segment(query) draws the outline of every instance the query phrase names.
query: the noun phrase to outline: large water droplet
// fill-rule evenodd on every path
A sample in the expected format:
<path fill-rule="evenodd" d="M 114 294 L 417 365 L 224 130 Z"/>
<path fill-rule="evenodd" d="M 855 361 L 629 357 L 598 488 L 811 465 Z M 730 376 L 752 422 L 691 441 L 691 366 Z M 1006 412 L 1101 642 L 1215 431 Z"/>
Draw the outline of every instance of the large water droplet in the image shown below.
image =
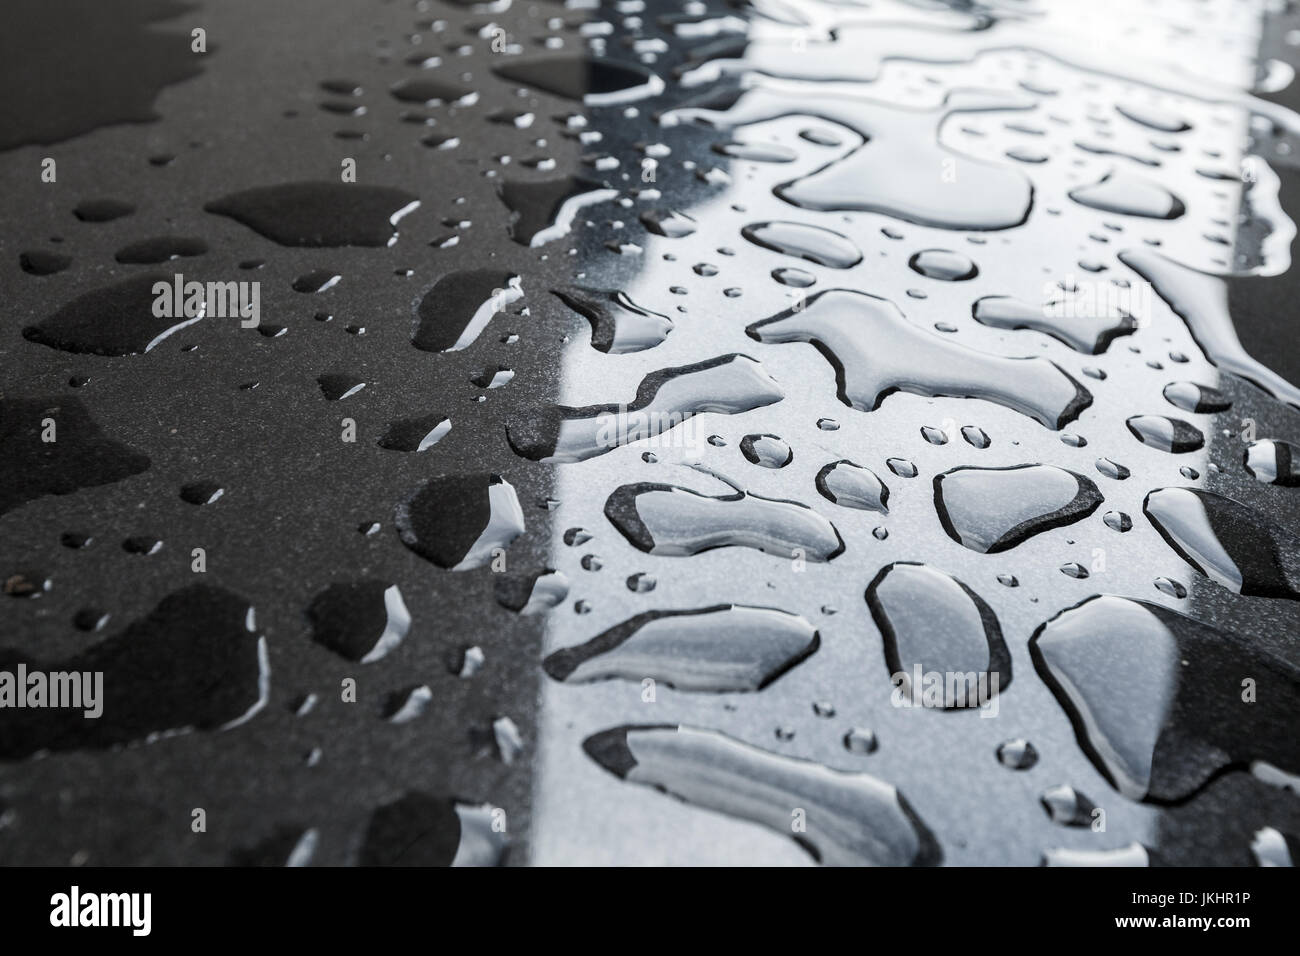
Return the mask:
<path fill-rule="evenodd" d="M 28 502 L 50 495 L 68 495 L 82 488 L 111 484 L 145 471 L 151 466 L 149 457 L 103 434 L 81 401 L 67 396 L 52 396 L 43 398 L 20 399 L 0 397 L 0 446 L 6 466 L 0 469 L 0 515 Z M 64 535 L 64 541 L 83 548 L 90 539 L 86 535 Z M 57 441 L 44 441 L 47 419 L 54 419 Z"/>
<path fill-rule="evenodd" d="M 206 310 L 206 299 L 202 297 L 197 309 L 187 312 L 187 304 L 183 301 L 180 315 L 155 315 L 155 284 L 162 283 L 169 291 L 174 287 L 171 276 L 147 275 L 132 278 L 82 294 L 39 323 L 22 329 L 27 340 L 68 352 L 112 356 L 134 355 L 149 352 L 173 333 L 202 319 Z M 163 295 L 168 313 L 172 312 L 173 296 L 168 293 Z"/>
<path fill-rule="evenodd" d="M 750 434 L 742 439 L 740 447 L 742 453 L 749 462 L 768 468 L 777 469 L 785 467 L 793 460 L 793 451 L 787 443 L 777 436 L 765 434 Z"/>
<path fill-rule="evenodd" d="M 1124 794 L 1134 799 L 1182 800 L 1227 766 L 1261 759 L 1291 772 L 1300 771 L 1300 757 L 1289 722 L 1300 702 L 1300 687 L 1293 666 L 1271 656 L 1255 639 L 1213 628 L 1159 605 L 1101 595 L 1068 610 L 1039 627 L 1029 643 L 1036 668 L 1071 718 L 1081 746 L 1103 774 Z M 1249 675 L 1256 681 L 1257 703 L 1243 707 L 1240 675 Z"/>
<path fill-rule="evenodd" d="M 586 318 L 592 326 L 592 347 L 599 351 L 611 354 L 623 354 L 651 348 L 663 342 L 674 326 L 672 320 L 666 316 L 638 305 L 625 292 L 570 287 L 551 291 L 567 305 Z"/>
<path fill-rule="evenodd" d="M 1166 219 L 1177 219 L 1187 210 L 1183 202 L 1158 183 L 1121 171 L 1114 171 L 1094 184 L 1073 189 L 1068 194 L 1076 203 L 1107 212 L 1118 213 L 1147 218 Z"/>
<path fill-rule="evenodd" d="M 648 553 L 681 556 L 692 555 L 715 548 L 733 546 L 747 547 L 788 558 L 797 558 L 812 562 L 826 562 L 843 552 L 844 544 L 834 526 L 818 513 L 800 503 L 764 498 L 744 492 L 712 497 L 680 487 L 662 484 L 642 483 L 619 486 L 610 496 L 605 505 L 605 515 L 634 546 Z"/>
<path fill-rule="evenodd" d="M 415 347 L 428 352 L 450 352 L 465 349 L 476 341 L 493 316 L 520 300 L 524 295 L 518 275 L 492 270 L 470 270 L 450 273 L 437 281 L 421 300 L 417 310 L 418 323 L 410 341 Z"/>
<path fill-rule="evenodd" d="M 231 217 L 280 245 L 301 247 L 390 246 L 397 240 L 396 223 L 420 204 L 415 196 L 394 188 L 362 185 L 357 183 L 301 182 L 254 188 L 229 195 L 205 205 L 205 211 Z"/>
<path fill-rule="evenodd" d="M 971 279 L 978 275 L 978 268 L 972 260 L 962 254 L 942 249 L 928 249 L 916 253 L 910 258 L 908 264 L 914 271 L 929 278 L 945 281 L 962 281 Z"/>
<path fill-rule="evenodd" d="M 1163 451 L 1177 454 L 1196 450 L 1204 446 L 1204 435 L 1197 427 L 1183 420 L 1163 416 L 1147 415 L 1140 415 L 1128 418 L 1126 424 L 1130 432 L 1144 444 Z"/>
<path fill-rule="evenodd" d="M 1190 565 L 1229 589 L 1243 594 L 1300 599 L 1300 537 L 1279 526 L 1268 516 L 1231 498 L 1200 489 L 1164 488 L 1150 492 L 1144 501 L 1144 511 L 1166 542 Z"/>
<path fill-rule="evenodd" d="M 885 659 L 895 690 L 895 701 L 904 705 L 946 708 L 982 707 L 1012 683 L 1011 659 L 992 609 L 967 586 L 941 571 L 916 563 L 904 562 L 887 565 L 869 585 L 865 597 L 884 641 Z"/>
<path fill-rule="evenodd" d="M 1052 428 L 1060 428 L 1092 403 L 1091 394 L 1059 367 L 1043 358 L 1008 358 L 967 348 L 909 323 L 896 305 L 888 300 L 850 290 L 836 289 L 816 294 L 802 310 L 791 310 L 750 325 L 748 335 L 764 343 L 813 342 L 838 370 L 840 400 L 863 411 L 875 409 L 892 391 L 901 390 L 923 395 L 982 398 L 1017 410 Z"/>
<path fill-rule="evenodd" d="M 619 726 L 586 738 L 582 747 L 600 766 L 626 781 L 654 787 L 696 805 L 762 824 L 791 837 L 791 807 L 806 810 L 806 831 L 792 835 L 816 860 L 829 865 L 935 865 L 942 855 L 936 840 L 905 799 L 891 786 L 867 774 L 836 771 L 819 764 L 777 755 L 711 730 L 672 726 Z"/>
<path fill-rule="evenodd" d="M 889 489 L 874 472 L 847 460 L 840 460 L 826 465 L 818 473 L 815 481 L 817 489 L 826 499 L 844 507 L 888 513 Z"/>
<path fill-rule="evenodd" d="M 757 361 L 734 353 L 690 366 L 660 370 L 644 377 L 631 404 L 581 407 L 553 406 L 525 416 L 512 417 L 507 423 L 507 435 L 514 452 L 530 460 L 575 462 L 601 455 L 629 442 L 660 435 L 702 412 L 733 414 L 775 403 L 784 394 Z"/>
<path fill-rule="evenodd" d="M 43 751 L 103 748 L 197 730 L 221 730 L 243 723 L 262 709 L 269 695 L 269 670 L 265 642 L 254 630 L 252 610 L 247 602 L 226 590 L 207 585 L 193 585 L 166 596 L 149 614 L 129 625 L 120 633 L 70 657 L 56 661 L 41 661 L 7 650 L 0 650 L 9 670 L 30 674 L 19 692 L 31 696 L 34 676 L 59 672 L 102 674 L 102 688 L 97 688 L 95 720 L 83 716 L 90 707 L 45 707 L 8 709 L 0 727 L 0 760 L 15 760 Z"/>
<path fill-rule="evenodd" d="M 934 477 L 935 505 L 945 531 L 955 540 L 980 553 L 994 553 L 1010 549 L 1036 534 L 1079 521 L 1093 513 L 1104 499 L 1093 481 L 1079 474 L 1050 465 L 1022 465 L 1003 468 L 961 467 Z"/>
<path fill-rule="evenodd" d="M 395 513 L 395 524 L 402 541 L 409 548 L 440 567 L 459 571 L 480 567 L 492 561 L 497 551 L 504 549 L 525 530 L 523 514 L 513 486 L 497 475 L 440 476 L 427 480 L 398 504 Z"/>
<path fill-rule="evenodd" d="M 1285 441 L 1266 439 L 1253 442 L 1247 447 L 1244 458 L 1244 465 L 1247 471 L 1260 482 L 1289 487 L 1300 485 L 1300 447 Z"/>
<path fill-rule="evenodd" d="M 764 248 L 812 262 L 824 266 L 840 269 L 850 268 L 862 260 L 862 254 L 851 241 L 839 233 L 817 226 L 793 222 L 765 222 L 744 226 L 741 231 L 743 236 L 751 242 Z"/>
<path fill-rule="evenodd" d="M 725 605 L 697 610 L 648 612 L 629 619 L 583 644 L 552 653 L 544 660 L 544 668 L 553 679 L 576 683 L 616 678 L 640 682 L 646 677 L 683 691 L 758 691 L 813 653 L 819 645 L 817 630 L 802 617 L 773 609 Z"/>
<path fill-rule="evenodd" d="M 384 657 L 400 644 L 410 629 L 411 618 L 397 586 L 378 580 L 333 583 L 314 598 L 307 612 L 316 642 L 351 661 L 371 663 Z"/>

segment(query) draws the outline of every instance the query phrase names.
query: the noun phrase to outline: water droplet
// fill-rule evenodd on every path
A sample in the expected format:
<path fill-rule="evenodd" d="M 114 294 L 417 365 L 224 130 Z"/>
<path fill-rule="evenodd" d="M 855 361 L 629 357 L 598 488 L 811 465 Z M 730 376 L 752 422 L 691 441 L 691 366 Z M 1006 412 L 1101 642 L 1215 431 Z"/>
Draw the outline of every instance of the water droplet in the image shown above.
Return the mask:
<path fill-rule="evenodd" d="M 777 469 L 785 467 L 793 460 L 793 452 L 787 443 L 775 435 L 759 434 L 750 434 L 742 439 L 740 447 L 742 453 L 748 462 L 767 468 Z"/>
<path fill-rule="evenodd" d="M 496 575 L 494 583 L 494 596 L 497 603 L 503 607 L 525 616 L 543 613 L 559 605 L 568 597 L 570 586 L 568 576 L 551 568 L 532 573 L 503 573 Z"/>
<path fill-rule="evenodd" d="M 1095 805 L 1083 794 L 1066 785 L 1058 785 L 1048 789 L 1040 795 L 1040 802 L 1052 821 L 1059 825 L 1075 827 L 1086 827 L 1092 824 Z"/>
<path fill-rule="evenodd" d="M 144 534 L 127 537 L 122 543 L 123 550 L 129 554 L 141 556 L 151 556 L 158 553 L 163 547 L 163 541 L 154 535 Z"/>
<path fill-rule="evenodd" d="M 1199 449 L 1204 446 L 1204 436 L 1198 428 L 1183 420 L 1161 416 L 1147 415 L 1131 416 L 1126 422 L 1129 431 L 1145 445 L 1167 452 L 1178 454 Z"/>
<path fill-rule="evenodd" d="M 1103 520 L 1106 525 L 1113 530 L 1121 533 L 1129 531 L 1132 527 L 1132 522 L 1130 516 L 1121 511 L 1108 511 L 1103 516 Z"/>
<path fill-rule="evenodd" d="M 350 373 L 339 372 L 322 374 L 317 380 L 323 395 L 328 401 L 336 401 L 348 398 L 365 388 L 366 382 L 357 376 Z"/>
<path fill-rule="evenodd" d="M 783 398 L 783 393 L 757 361 L 734 353 L 690 366 L 661 370 L 644 377 L 632 403 L 576 408 L 560 406 L 525 416 L 511 417 L 507 423 L 507 436 L 514 452 L 533 461 L 574 462 L 592 458 L 632 441 L 655 437 L 701 412 L 732 414 L 771 404 Z"/>
<path fill-rule="evenodd" d="M 929 278 L 944 281 L 963 281 L 971 279 L 978 275 L 979 270 L 975 263 L 966 256 L 949 250 L 937 249 L 929 249 L 914 253 L 907 264 L 914 271 Z"/>
<path fill-rule="evenodd" d="M 135 210 L 135 206 L 127 202 L 109 199 L 83 201 L 76 206 L 73 211 L 76 218 L 84 222 L 95 223 L 107 222 L 133 214 Z"/>
<path fill-rule="evenodd" d="M 817 489 L 826 499 L 844 507 L 888 513 L 889 490 L 874 472 L 847 460 L 841 460 L 827 464 L 819 471 L 815 481 Z"/>
<path fill-rule="evenodd" d="M 664 89 L 663 81 L 655 74 L 641 66 L 582 54 L 564 54 L 522 58 L 508 58 L 507 62 L 494 67 L 493 71 L 504 79 L 573 100 L 579 100 L 589 106 L 604 106 L 622 104 L 657 95 Z"/>
<path fill-rule="evenodd" d="M 1254 833 L 1251 844 L 1251 851 L 1259 867 L 1293 867 L 1295 858 L 1300 857 L 1300 848 L 1295 849 L 1297 841 L 1293 838 L 1289 838 L 1273 827 L 1263 827 Z"/>
<path fill-rule="evenodd" d="M 991 91 L 961 90 L 951 91 L 941 105 L 924 110 L 856 96 L 811 96 L 805 91 L 757 85 L 741 91 L 725 110 L 696 107 L 675 108 L 663 115 L 668 121 L 693 120 L 724 130 L 793 114 L 819 117 L 849 128 L 869 141 L 863 146 L 805 176 L 775 187 L 776 194 L 787 202 L 808 209 L 827 211 L 869 211 L 924 225 L 963 230 L 1000 230 L 1024 223 L 1032 205 L 1032 183 L 1020 170 L 963 155 L 961 183 L 943 180 L 936 174 L 952 156 L 936 134 L 946 117 L 955 113 L 999 109 L 1029 109 L 1037 104 L 1031 97 Z"/>
<path fill-rule="evenodd" d="M 796 257 L 830 268 L 845 269 L 852 267 L 862 260 L 862 254 L 850 240 L 840 234 L 824 228 L 795 222 L 764 222 L 745 226 L 741 231 L 743 236 L 752 243 L 779 253 Z"/>
<path fill-rule="evenodd" d="M 300 247 L 391 246 L 397 239 L 396 222 L 419 206 L 417 197 L 398 189 L 363 185 L 356 183 L 300 182 L 255 188 L 232 194 L 204 206 L 205 211 L 232 218 L 280 245 Z"/>
<path fill-rule="evenodd" d="M 621 486 L 612 493 L 605 506 L 605 514 L 630 543 L 646 553 L 685 556 L 720 547 L 734 546 L 747 547 L 788 558 L 801 558 L 810 562 L 826 562 L 841 554 L 845 546 L 834 526 L 818 513 L 796 502 L 764 498 L 744 492 L 712 497 L 673 485 L 643 483 Z"/>
<path fill-rule="evenodd" d="M 874 731 L 868 728 L 859 728 L 855 727 L 847 732 L 842 739 L 843 745 L 848 752 L 861 755 L 873 753 L 878 749 L 878 739 Z"/>
<path fill-rule="evenodd" d="M 206 310 L 206 300 L 199 302 L 197 309 L 174 316 L 157 316 L 154 312 L 156 282 L 172 287 L 173 277 L 158 275 L 139 276 L 82 294 L 37 324 L 22 329 L 24 339 L 56 349 L 73 353 L 118 356 L 142 354 L 150 351 L 173 333 L 202 319 Z M 165 300 L 171 306 L 172 297 Z"/>
<path fill-rule="evenodd" d="M 1014 359 L 973 350 L 921 329 L 906 320 L 897 306 L 887 300 L 849 290 L 832 290 L 814 295 L 803 310 L 779 314 L 751 325 L 746 332 L 760 342 L 814 342 L 838 371 L 840 398 L 844 403 L 863 411 L 875 409 L 892 391 L 901 390 L 932 397 L 945 396 L 982 398 L 1014 409 L 1052 428 L 1060 428 L 1092 403 L 1091 394 L 1059 367 L 1041 357 Z M 889 342 L 889 348 L 881 348 L 879 342 Z"/>
<path fill-rule="evenodd" d="M 121 248 L 115 255 L 116 262 L 127 264 L 159 264 L 178 258 L 193 257 L 205 254 L 208 250 L 207 244 L 201 239 L 189 237 L 158 237 L 135 242 Z"/>
<path fill-rule="evenodd" d="M 696 805 L 761 824 L 790 837 L 790 807 L 807 808 L 807 828 L 797 841 L 820 862 L 832 865 L 934 865 L 942 856 L 937 842 L 911 806 L 893 787 L 865 773 L 834 772 L 819 764 L 774 754 L 714 731 L 682 726 L 624 726 L 597 733 L 584 741 L 583 748 L 596 763 L 623 780 L 660 789 Z"/>
<path fill-rule="evenodd" d="M 499 865 L 504 858 L 508 842 L 507 835 L 493 828 L 494 814 L 490 805 L 474 806 L 412 790 L 375 810 L 370 817 L 358 859 L 361 866 L 417 866 L 430 867 Z"/>
<path fill-rule="evenodd" d="M 1176 219 L 1182 216 L 1186 210 L 1184 203 L 1162 186 L 1152 181 L 1118 170 L 1108 174 L 1096 183 L 1070 190 L 1068 194 L 1076 203 L 1103 211 L 1156 219 Z"/>
<path fill-rule="evenodd" d="M 504 764 L 510 765 L 522 754 L 525 747 L 522 736 L 513 720 L 507 716 L 500 716 L 493 721 L 492 730 L 499 757 Z"/>
<path fill-rule="evenodd" d="M 1248 473 L 1260 482 L 1289 487 L 1300 485 L 1300 448 L 1288 442 L 1277 440 L 1266 439 L 1252 442 L 1248 445 L 1244 458 L 1244 465 Z"/>
<path fill-rule="evenodd" d="M 418 486 L 399 503 L 395 511 L 395 524 L 402 542 L 411 550 L 440 567 L 458 571 L 476 568 L 487 564 L 525 530 L 523 514 L 513 486 L 497 475 L 479 474 L 435 477 Z"/>
<path fill-rule="evenodd" d="M 476 675 L 486 662 L 486 657 L 481 647 L 475 645 L 464 648 L 456 655 L 457 659 L 449 669 L 454 674 L 461 679 L 469 679 Z"/>
<path fill-rule="evenodd" d="M 631 592 L 638 593 L 647 593 L 653 590 L 656 586 L 657 582 L 654 576 L 646 572 L 638 572 L 629 576 L 626 580 L 626 585 Z"/>
<path fill-rule="evenodd" d="M 433 700 L 432 690 L 426 685 L 419 685 L 391 693 L 388 697 L 381 711 L 381 716 L 390 723 L 398 725 L 408 723 L 423 715 Z"/>
<path fill-rule="evenodd" d="M 798 158 L 798 153 L 794 150 L 777 143 L 743 142 L 732 141 L 712 144 L 712 148 L 715 153 L 736 159 L 769 163 L 784 163 L 791 162 Z"/>
<path fill-rule="evenodd" d="M 696 221 L 690 217 L 675 210 L 667 209 L 655 209 L 642 212 L 639 218 L 648 231 L 656 235 L 671 238 L 683 238 L 694 233 L 698 227 Z"/>
<path fill-rule="evenodd" d="M 25 664 L 33 671 L 103 672 L 102 713 L 98 719 L 87 720 L 80 709 L 15 709 L 0 724 L 0 759 L 17 760 L 42 751 L 101 749 L 185 732 L 222 730 L 241 724 L 263 708 L 269 693 L 269 672 L 265 641 L 253 630 L 251 606 L 231 592 L 209 585 L 193 585 L 167 595 L 148 615 L 131 623 L 124 630 L 71 657 L 56 661 L 15 657 L 10 664 Z"/>
<path fill-rule="evenodd" d="M 997 758 L 1003 766 L 1013 770 L 1026 770 L 1031 768 L 1038 762 L 1038 752 L 1031 742 L 1023 738 L 1018 738 L 1005 741 L 999 745 L 996 752 Z"/>
<path fill-rule="evenodd" d="M 572 287 L 551 291 L 565 304 L 586 318 L 592 325 L 592 347 L 599 351 L 611 354 L 623 354 L 651 348 L 663 342 L 675 325 L 668 317 L 638 305 L 622 291 L 606 291 Z"/>
<path fill-rule="evenodd" d="M 213 503 L 223 495 L 224 489 L 215 482 L 205 480 L 188 483 L 181 487 L 180 496 L 183 501 L 193 505 L 204 505 Z"/>
<path fill-rule="evenodd" d="M 1163 390 L 1164 397 L 1172 404 L 1182 410 L 1195 413 L 1207 413 L 1223 411 L 1231 407 L 1232 402 L 1226 395 L 1217 389 L 1187 381 L 1169 383 Z"/>
<path fill-rule="evenodd" d="M 541 180 L 526 180 L 504 179 L 498 184 L 498 196 L 511 212 L 510 236 L 518 243 L 527 247 L 536 248 L 567 235 L 579 211 L 587 207 L 613 199 L 617 196 L 617 192 L 591 180 L 571 175 Z"/>
<path fill-rule="evenodd" d="M 1132 102 L 1116 104 L 1116 111 L 1134 122 L 1154 130 L 1169 133 L 1178 133 L 1188 130 L 1192 127 L 1184 118 L 1158 107 Z"/>
<path fill-rule="evenodd" d="M 390 89 L 391 96 L 402 102 L 422 104 L 428 106 L 437 105 L 470 106 L 479 99 L 477 93 L 464 87 L 441 80 L 436 77 L 422 76 L 403 80 Z"/>
<path fill-rule="evenodd" d="M 452 425 L 451 420 L 442 415 L 436 413 L 392 421 L 376 443 L 382 448 L 406 452 L 422 452 L 433 446 L 450 432 Z"/>
<path fill-rule="evenodd" d="M 307 612 L 316 642 L 350 660 L 362 663 L 371 663 L 384 657 L 400 644 L 410 630 L 411 618 L 398 588 L 383 581 L 365 580 L 332 584 L 314 598 Z"/>
<path fill-rule="evenodd" d="M 1100 473 L 1107 477 L 1117 480 L 1125 480 L 1130 476 L 1131 472 L 1127 467 L 1108 458 L 1103 457 L 1096 460 L 1095 466 Z"/>
<path fill-rule="evenodd" d="M 887 565 L 869 585 L 865 597 L 884 640 L 885 661 L 897 695 L 913 706 L 956 708 L 981 706 L 1012 683 L 1011 660 L 993 611 L 979 596 L 955 578 L 922 564 L 904 562 Z M 958 680 L 944 679 L 943 675 L 964 675 Z"/>
<path fill-rule="evenodd" d="M 1176 580 L 1162 576 L 1155 579 L 1154 586 L 1163 593 L 1178 599 L 1182 599 L 1186 598 L 1188 592 L 1185 586 Z"/>
<path fill-rule="evenodd" d="M 1099 303 L 1074 296 L 1036 306 L 1008 296 L 986 296 L 975 301 L 971 315 L 978 322 L 989 327 L 1014 330 L 1026 329 L 1044 333 L 1083 353 L 1098 354 L 1105 352 L 1116 337 L 1130 334 L 1137 329 L 1137 322 L 1132 316 L 1107 300 Z M 1104 379 L 1104 373 L 1095 372 L 1085 369 L 1085 374 Z"/>
<path fill-rule="evenodd" d="M 422 298 L 417 310 L 418 324 L 411 338 L 412 346 L 430 352 L 453 352 L 467 348 L 475 342 L 493 316 L 519 301 L 524 295 L 518 275 L 491 270 L 470 270 L 451 273 L 439 279 Z"/>
<path fill-rule="evenodd" d="M 980 553 L 995 553 L 1007 550 L 1041 532 L 1075 523 L 1093 513 L 1103 500 L 1095 484 L 1082 475 L 1049 465 L 1022 465 L 1005 468 L 959 467 L 935 477 L 935 506 L 945 531 L 955 540 Z"/>
<path fill-rule="evenodd" d="M 306 294 L 316 294 L 324 292 L 338 284 L 342 277 L 339 273 L 331 269 L 316 269 L 297 277 L 292 284 L 294 291 Z"/>
<path fill-rule="evenodd" d="M 805 270 L 793 267 L 780 267 L 772 270 L 771 275 L 779 284 L 796 288 L 807 288 L 816 283 L 816 277 Z"/>
<path fill-rule="evenodd" d="M 513 369 L 500 365 L 486 367 L 470 378 L 471 383 L 483 389 L 492 390 L 503 387 L 511 381 L 515 374 Z"/>
<path fill-rule="evenodd" d="M 778 610 L 731 605 L 703 609 L 683 611 L 653 611 L 635 616 L 580 645 L 551 653 L 542 664 L 547 673 L 556 680 L 578 683 L 618 678 L 638 682 L 648 678 L 683 691 L 731 692 L 760 690 L 815 652 L 820 644 L 816 629 L 801 617 Z"/>
<path fill-rule="evenodd" d="M 20 254 L 19 260 L 20 268 L 28 274 L 39 276 L 46 276 L 56 274 L 65 270 L 71 265 L 73 260 L 70 256 L 43 250 L 30 250 Z"/>
<path fill-rule="evenodd" d="M 1029 642 L 1036 669 L 1070 717 L 1085 753 L 1114 786 L 1131 799 L 1163 802 L 1182 801 L 1228 765 L 1244 766 L 1253 758 L 1296 772 L 1294 735 L 1284 729 L 1300 698 L 1290 667 L 1268 652 L 1258 640 L 1209 626 L 1160 605 L 1110 596 L 1094 596 L 1040 626 Z M 1240 676 L 1245 673 L 1258 680 L 1260 691 L 1256 704 L 1242 707 Z"/>
<path fill-rule="evenodd" d="M 1107 850 L 1083 850 L 1067 848 L 1052 848 L 1044 851 L 1042 865 L 1048 867 L 1086 867 L 1093 868 L 1146 867 L 1150 865 L 1150 859 L 1145 847 L 1138 843 L 1134 842 L 1123 847 Z"/>
<path fill-rule="evenodd" d="M 1147 250 L 1125 250 L 1119 254 L 1119 259 L 1152 285 L 1157 295 L 1184 321 L 1195 340 L 1210 361 L 1220 368 L 1243 377 L 1276 398 L 1294 406 L 1300 406 L 1300 390 L 1249 355 L 1238 339 L 1228 307 L 1228 293 L 1224 280 L 1180 265 L 1155 252 Z"/>
<path fill-rule="evenodd" d="M 103 435 L 82 402 L 72 397 L 40 397 L 24 399 L 0 398 L 0 442 L 3 446 L 6 467 L 0 469 L 0 515 L 28 502 L 50 495 L 66 495 L 82 488 L 108 485 L 148 470 L 151 460 L 143 454 Z M 57 424 L 57 441 L 43 442 L 44 420 L 53 416 Z"/>
<path fill-rule="evenodd" d="M 1270 517 L 1231 498 L 1200 489 L 1164 488 L 1150 492 L 1144 501 L 1144 512 L 1168 544 L 1193 567 L 1225 587 L 1240 594 L 1300 599 L 1300 538 L 1275 523 Z"/>

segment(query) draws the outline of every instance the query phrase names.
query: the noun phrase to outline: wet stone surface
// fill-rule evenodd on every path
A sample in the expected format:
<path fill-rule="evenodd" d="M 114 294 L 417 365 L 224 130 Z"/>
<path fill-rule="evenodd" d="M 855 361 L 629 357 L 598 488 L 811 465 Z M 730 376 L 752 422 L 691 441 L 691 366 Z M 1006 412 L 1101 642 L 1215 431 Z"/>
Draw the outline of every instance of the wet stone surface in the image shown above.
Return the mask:
<path fill-rule="evenodd" d="M 0 859 L 18 864 L 409 865 L 643 864 L 914 865 L 1250 864 L 1284 859 L 1300 831 L 1297 734 L 1300 614 L 1300 357 L 1290 325 L 1300 117 L 1256 89 L 1259 52 L 1300 24 L 1252 2 L 1030 3 L 1034 16 L 1003 15 L 1002 4 L 640 3 L 232 3 L 77 5 L 85 29 L 65 35 L 47 4 L 17 3 L 0 68 L 9 85 L 0 130 L 0 288 L 0 705 L 5 672 L 102 673 L 101 717 L 70 708 L 0 709 Z M 68 80 L 43 98 L 28 87 L 56 64 Z M 58 42 L 8 47 L 34 32 Z M 1213 81 L 1184 65 L 1215 62 Z"/>

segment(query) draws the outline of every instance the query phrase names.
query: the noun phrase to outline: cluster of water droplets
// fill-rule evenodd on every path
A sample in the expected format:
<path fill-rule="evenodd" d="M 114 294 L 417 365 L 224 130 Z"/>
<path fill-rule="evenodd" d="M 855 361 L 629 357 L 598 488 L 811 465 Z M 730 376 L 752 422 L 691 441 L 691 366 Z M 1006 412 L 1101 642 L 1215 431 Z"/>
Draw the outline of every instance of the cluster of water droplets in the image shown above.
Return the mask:
<path fill-rule="evenodd" d="M 1150 9 L 1110 11 L 1135 37 L 1225 54 L 1227 81 L 1213 88 L 1168 65 L 1067 44 L 1061 20 L 890 3 L 868 8 L 835 3 L 661 4 L 632 0 L 595 13 L 465 3 L 379 49 L 381 83 L 326 77 L 312 95 L 333 140 L 416 154 L 424 175 L 361 182 L 267 181 L 205 200 L 203 220 L 265 252 L 239 269 L 277 284 L 274 315 L 244 337 L 264 351 L 313 335 L 322 355 L 287 387 L 271 361 L 225 384 L 238 401 L 266 381 L 333 430 L 337 409 L 358 422 L 390 512 L 346 523 L 414 561 L 442 603 L 478 600 L 481 629 L 544 628 L 537 739 L 527 740 L 504 702 L 469 734 L 477 753 L 509 765 L 534 760 L 533 859 L 869 863 L 1142 861 L 1161 845 L 1161 806 L 1204 799 L 1222 776 L 1249 768 L 1259 789 L 1294 780 L 1300 760 L 1285 724 L 1297 701 L 1295 649 L 1258 635 L 1267 615 L 1242 602 L 1300 597 L 1300 535 L 1286 527 L 1300 392 L 1239 343 L 1229 308 L 1229 282 L 1285 273 L 1294 228 L 1278 201 L 1279 178 L 1262 158 L 1240 155 L 1254 116 L 1294 129 L 1294 118 L 1250 97 L 1241 38 L 1218 50 L 1212 26 L 1170 36 Z M 266 702 L 265 648 L 233 593 L 180 591 L 86 655 L 127 670 L 176 619 L 224 681 L 210 699 L 180 690 L 93 740 L 52 724 L 0 735 L 6 758 L 235 725 Z M 154 352 L 195 350 L 216 316 L 154 312 L 154 284 L 213 257 L 213 239 L 150 235 L 114 244 L 115 277 L 23 325 L 23 345 L 85 362 L 147 363 Z M 44 497 L 125 481 L 152 466 L 131 443 L 108 437 L 77 398 L 0 399 L 11 470 L 0 486 L 0 514 Z M 303 630 L 330 658 L 366 666 L 401 653 L 423 626 L 412 594 L 365 560 L 303 601 Z M 411 789 L 372 811 L 361 861 L 498 862 L 505 852 L 486 808 Z M 429 680 L 390 686 L 379 714 L 388 725 L 416 725 L 436 702 Z M 478 634 L 460 635 L 445 669 L 458 682 L 494 672 Z M 366 315 L 350 285 L 406 284 L 401 314 Z M 21 253 L 31 281 L 53 280 L 74 264 L 66 244 Z M 131 221 L 133 202 L 100 199 L 67 210 L 90 229 Z M 928 697 L 913 675 L 971 673 L 990 693 Z M 179 495 L 187 505 L 225 507 L 223 483 L 191 475 Z M 42 571 L 14 570 L 5 592 L 35 598 L 51 588 Z M 289 829 L 252 854 L 294 855 L 313 832 Z M 155 556 L 163 543 L 141 531 L 122 544 L 132 556 Z M 46 447 L 38 433 L 53 406 L 68 440 Z M 1240 683 L 1258 684 L 1256 709 L 1242 713 Z M 76 626 L 103 627 L 103 615 L 84 608 Z M 435 177 L 461 163 L 451 195 Z M 401 833 L 427 834 L 404 852 Z"/>

